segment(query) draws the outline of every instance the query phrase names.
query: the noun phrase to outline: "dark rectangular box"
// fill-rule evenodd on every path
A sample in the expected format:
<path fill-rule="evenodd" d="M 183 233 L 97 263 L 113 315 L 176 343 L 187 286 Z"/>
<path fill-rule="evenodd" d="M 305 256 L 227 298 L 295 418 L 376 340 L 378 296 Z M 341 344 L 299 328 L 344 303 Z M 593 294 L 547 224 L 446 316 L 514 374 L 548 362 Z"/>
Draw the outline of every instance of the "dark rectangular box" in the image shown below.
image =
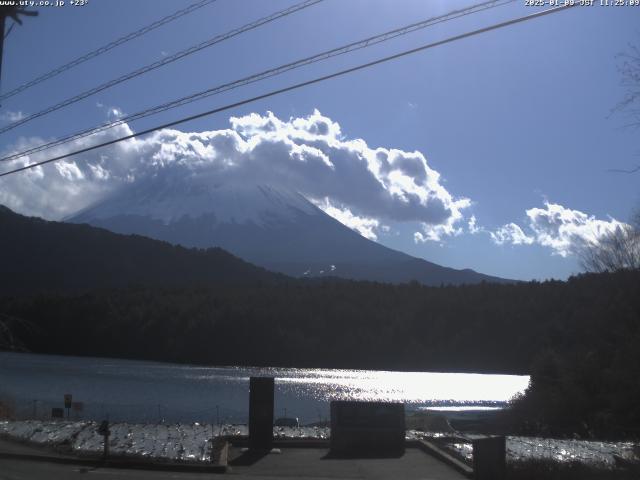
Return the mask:
<path fill-rule="evenodd" d="M 273 437 L 274 409 L 274 377 L 250 377 L 250 394 L 249 417 L 249 445 L 251 449 L 264 450 L 272 449 Z"/>
<path fill-rule="evenodd" d="M 476 480 L 504 480 L 506 476 L 506 440 L 504 436 L 497 436 L 473 440 L 473 468 Z"/>
<path fill-rule="evenodd" d="M 404 404 L 398 403 L 370 402 L 344 401 L 332 401 L 331 406 L 331 435 L 330 442 L 331 452 L 341 455 L 384 456 L 397 456 L 404 454 L 405 442 L 405 413 Z"/>

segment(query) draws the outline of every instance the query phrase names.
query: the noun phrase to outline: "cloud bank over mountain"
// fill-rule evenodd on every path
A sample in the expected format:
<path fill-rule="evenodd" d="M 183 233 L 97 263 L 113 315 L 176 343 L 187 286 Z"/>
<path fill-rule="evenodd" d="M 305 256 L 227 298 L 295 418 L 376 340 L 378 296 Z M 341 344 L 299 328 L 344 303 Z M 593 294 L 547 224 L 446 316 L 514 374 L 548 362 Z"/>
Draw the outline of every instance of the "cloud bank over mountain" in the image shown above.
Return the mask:
<path fill-rule="evenodd" d="M 230 118 L 230 129 L 194 132 L 165 129 L 140 139 L 133 139 L 0 179 L 0 203 L 20 213 L 55 220 L 64 219 L 116 193 L 123 186 L 158 176 L 171 181 L 193 176 L 212 184 L 262 183 L 284 186 L 298 191 L 323 211 L 368 239 L 377 240 L 380 234 L 388 232 L 393 224 L 407 223 L 420 228 L 412 235 L 415 242 L 441 241 L 445 238 L 464 234 L 487 234 L 496 245 L 542 245 L 563 258 L 576 253 L 587 243 L 596 241 L 624 224 L 615 219 L 602 220 L 583 212 L 546 201 L 544 208 L 526 209 L 527 222 L 524 226 L 511 222 L 493 230 L 479 224 L 475 215 L 464 215 L 472 200 L 452 193 L 443 185 L 440 174 L 430 166 L 422 153 L 368 145 L 364 139 L 350 139 L 343 133 L 339 124 L 316 110 L 309 116 L 282 120 L 270 112 Z M 130 134 L 132 128 L 124 124 L 67 145 L 4 163 L 4 171 Z M 46 139 L 25 137 L 2 154 L 8 154 L 45 143 Z M 117 109 L 108 109 L 111 117 L 116 118 L 121 112 Z"/>
<path fill-rule="evenodd" d="M 371 239 L 384 221 L 407 222 L 419 222 L 425 233 L 435 239 L 441 235 L 454 233 L 455 226 L 463 217 L 463 210 L 470 205 L 470 199 L 454 197 L 441 183 L 440 174 L 429 166 L 423 153 L 384 148 L 372 148 L 362 139 L 345 139 L 338 124 L 316 111 L 308 117 L 282 121 L 269 112 L 265 117 L 255 114 L 231 119 L 232 126 L 249 144 L 250 160 L 254 167 L 244 175 L 256 174 L 290 179 L 290 183 L 328 213 L 340 220 L 346 220 Z M 270 171 L 263 171 L 266 164 Z"/>
<path fill-rule="evenodd" d="M 388 229 L 384 222 L 417 222 L 423 230 L 417 233 L 419 240 L 436 240 L 462 231 L 457 225 L 464 219 L 463 210 L 471 204 L 470 199 L 455 196 L 444 187 L 439 173 L 430 166 L 422 153 L 370 146 L 362 139 L 350 139 L 343 135 L 339 124 L 317 111 L 306 117 L 281 120 L 270 112 L 230 118 L 230 129 L 199 132 L 188 132 L 166 129 L 140 139 L 134 139 L 15 175 L 0 179 L 0 202 L 21 213 L 52 219 L 65 218 L 116 192 L 122 186 L 156 175 L 183 177 L 195 174 L 216 183 L 237 182 L 256 182 L 288 186 L 297 190 L 326 212 L 368 238 L 375 239 L 381 230 Z M 132 133 L 126 124 L 74 142 L 70 145 L 5 163 L 6 170 Z M 44 139 L 31 138 L 22 140 L 6 154 L 40 144 Z"/>

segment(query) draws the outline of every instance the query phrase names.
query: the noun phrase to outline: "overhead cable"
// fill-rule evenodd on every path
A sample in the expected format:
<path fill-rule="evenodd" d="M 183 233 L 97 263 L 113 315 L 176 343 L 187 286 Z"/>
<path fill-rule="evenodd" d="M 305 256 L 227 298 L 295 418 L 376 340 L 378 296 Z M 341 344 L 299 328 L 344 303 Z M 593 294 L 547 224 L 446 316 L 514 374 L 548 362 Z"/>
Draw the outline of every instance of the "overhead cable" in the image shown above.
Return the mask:
<path fill-rule="evenodd" d="M 216 36 L 205 41 L 133 71 L 78 94 L 54 105 L 0 128 L 0 134 L 9 131 L 33 120 L 68 106 L 102 91 L 171 63 L 241 34 L 301 10 L 312 6 L 325 0 L 305 0 L 300 3 L 227 32 Z"/>
<path fill-rule="evenodd" d="M 335 48 L 236 80 L 229 82 L 140 111 L 105 123 L 96 127 L 92 127 L 38 146 L 0 158 L 0 162 L 12 160 L 26 155 L 30 155 L 57 146 L 124 124 L 128 124 L 134 121 L 194 102 L 215 95 L 279 75 L 289 71 L 334 57 L 372 46 L 431 26 L 485 10 L 515 2 L 517 0 L 490 0 L 462 9 L 452 11 L 446 14 L 430 18 Z"/>
<path fill-rule="evenodd" d="M 105 53 L 119 46 L 143 35 L 159 27 L 197 10 L 207 5 L 217 1 L 218 0 L 201 0 L 160 19 L 148 25 L 104 45 L 50 71 L 22 84 L 8 92 L 0 95 L 0 101 L 7 99 L 75 67 L 89 60 Z M 4 37 L 8 36 L 11 30 Z"/>
<path fill-rule="evenodd" d="M 292 85 L 230 104 L 193 115 L 185 117 L 115 139 L 71 152 L 42 161 L 26 165 L 0 174 L 0 178 L 77 155 L 149 134 L 154 132 L 218 113 L 294 90 L 308 86 L 394 60 L 432 48 L 509 26 L 531 20 L 557 12 L 569 9 L 579 5 L 575 3 L 551 8 L 535 13 L 527 15 L 461 34 L 385 57 L 353 67 Z"/>

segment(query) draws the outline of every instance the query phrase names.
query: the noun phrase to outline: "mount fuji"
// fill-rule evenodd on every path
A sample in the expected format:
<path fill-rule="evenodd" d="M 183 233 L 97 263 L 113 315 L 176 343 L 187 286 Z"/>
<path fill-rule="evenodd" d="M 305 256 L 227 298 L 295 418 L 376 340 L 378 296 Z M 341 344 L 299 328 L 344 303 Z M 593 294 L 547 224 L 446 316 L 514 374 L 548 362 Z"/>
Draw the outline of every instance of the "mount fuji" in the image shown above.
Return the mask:
<path fill-rule="evenodd" d="M 75 223 L 85 223 L 123 234 L 137 234 L 183 246 L 201 248 L 220 247 L 247 261 L 267 269 L 296 277 L 311 276 L 331 276 L 351 279 L 398 283 L 415 280 L 427 285 L 477 283 L 482 281 L 503 282 L 507 280 L 481 274 L 470 269 L 458 270 L 441 266 L 391 249 L 363 237 L 325 213 L 296 191 L 279 185 L 239 182 L 218 183 L 191 175 L 181 177 L 157 175 L 126 186 L 116 193 L 66 220 Z"/>

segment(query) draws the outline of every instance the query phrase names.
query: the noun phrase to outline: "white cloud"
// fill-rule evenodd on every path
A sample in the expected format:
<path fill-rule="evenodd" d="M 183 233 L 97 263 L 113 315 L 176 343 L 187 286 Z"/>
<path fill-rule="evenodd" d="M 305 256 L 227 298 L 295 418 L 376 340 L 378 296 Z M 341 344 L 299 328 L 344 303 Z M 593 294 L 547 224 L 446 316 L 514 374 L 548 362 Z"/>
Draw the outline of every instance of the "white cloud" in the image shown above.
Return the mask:
<path fill-rule="evenodd" d="M 49 219 L 60 219 L 72 214 L 102 198 L 127 182 L 127 178 L 136 170 L 136 157 L 130 154 L 130 142 L 124 142 L 99 151 L 89 152 L 77 157 L 44 166 L 37 167 L 0 179 L 0 203 L 22 214 L 39 216 Z M 1 171 L 6 171 L 40 161 L 131 133 L 127 126 L 121 125 L 107 132 L 101 132 L 91 137 L 80 139 L 65 147 L 59 146 L 46 151 L 3 163 Z M 44 143 L 48 140 L 32 137 L 28 139 L 21 138 L 11 149 L 1 152 L 3 156 Z"/>
<path fill-rule="evenodd" d="M 121 118 L 124 114 L 122 110 L 116 107 L 108 109 L 108 115 L 110 120 L 117 120 Z"/>
<path fill-rule="evenodd" d="M 560 205 L 546 202 L 545 209 L 533 208 L 526 211 L 529 221 L 530 227 L 533 231 L 539 244 L 552 248 L 554 252 L 564 257 L 570 254 L 575 253 L 585 246 L 585 244 L 599 241 L 602 237 L 626 225 L 612 218 L 608 220 L 600 220 L 591 215 L 579 211 L 566 208 Z"/>
<path fill-rule="evenodd" d="M 110 194 L 121 186 L 162 171 L 164 176 L 197 174 L 214 182 L 235 181 L 283 185 L 294 188 L 308 198 L 328 201 L 327 210 L 364 235 L 374 238 L 378 229 L 384 231 L 383 222 L 420 222 L 423 240 L 433 240 L 462 231 L 457 225 L 463 218 L 463 211 L 471 202 L 465 198 L 456 198 L 443 186 L 439 173 L 430 167 L 422 153 L 370 146 L 362 139 L 348 139 L 343 135 L 339 124 L 315 111 L 307 117 L 281 120 L 270 113 L 260 115 L 255 113 L 230 119 L 232 128 L 192 133 L 166 129 L 150 135 L 70 158 L 66 162 L 37 168 L 0 179 L 0 202 L 22 213 L 57 219 L 73 214 Z M 131 133 L 127 124 L 74 142 L 70 146 L 57 148 L 4 164 L 7 170 Z M 9 150 L 17 151 L 42 143 L 42 139 L 32 138 L 20 141 Z M 110 108 L 109 113 L 115 116 L 121 115 L 120 109 Z"/>
<path fill-rule="evenodd" d="M 411 221 L 420 222 L 431 226 L 442 225 L 449 229 L 449 225 L 463 217 L 461 211 L 468 203 L 468 199 L 455 199 L 440 182 L 440 174 L 428 165 L 425 157 L 419 152 L 407 152 L 394 149 L 370 148 L 363 139 L 349 140 L 343 137 L 339 124 L 315 111 L 310 117 L 281 121 L 270 113 L 265 116 L 254 114 L 231 119 L 232 127 L 247 143 L 249 162 L 253 168 L 260 169 L 261 174 L 271 177 L 286 178 L 305 195 L 312 198 L 330 198 L 332 202 L 350 210 L 355 216 L 403 222 Z M 261 171 L 267 162 L 269 171 Z"/>
<path fill-rule="evenodd" d="M 423 243 L 428 241 L 441 242 L 445 236 L 457 236 L 463 233 L 463 229 L 455 226 L 455 225 L 461 218 L 456 218 L 444 224 L 436 225 L 432 225 L 424 223 L 422 225 L 422 232 L 414 232 L 414 243 Z"/>
<path fill-rule="evenodd" d="M 445 220 L 438 224 L 423 222 L 421 224 L 422 232 L 416 232 L 414 235 L 414 243 L 423 243 L 429 241 L 433 241 L 438 242 L 442 241 L 444 237 L 457 236 L 463 233 L 463 228 L 458 224 L 464 219 L 462 210 L 470 206 L 471 202 L 469 199 L 463 198 L 455 200 L 449 197 L 450 214 Z"/>
<path fill-rule="evenodd" d="M 355 215 L 347 208 L 340 208 L 332 204 L 330 200 L 326 197 L 321 201 L 314 200 L 313 203 L 329 215 L 350 228 L 357 232 L 361 235 L 371 240 L 377 240 L 377 230 L 387 226 L 381 225 L 379 221 L 373 218 L 361 217 Z"/>
<path fill-rule="evenodd" d="M 528 245 L 534 243 L 534 238 L 527 236 L 517 224 L 513 223 L 509 223 L 501 227 L 494 232 L 489 232 L 492 239 L 496 244 L 501 245 L 508 243 L 516 245 L 521 245 L 523 244 Z"/>
<path fill-rule="evenodd" d="M 477 220 L 475 216 L 476 215 L 471 215 L 471 217 L 469 218 L 467 227 L 470 234 L 474 235 L 478 233 L 483 232 L 485 231 L 484 227 L 480 226 L 477 225 Z"/>
<path fill-rule="evenodd" d="M 414 235 L 414 242 L 417 243 L 423 243 L 429 240 L 427 237 L 420 232 L 415 232 Z"/>
<path fill-rule="evenodd" d="M 513 223 L 505 225 L 494 232 L 490 232 L 491 237 L 495 243 L 500 244 L 510 243 L 515 245 L 535 243 L 552 249 L 553 253 L 564 257 L 578 253 L 585 245 L 599 241 L 605 235 L 627 225 L 615 219 L 601 220 L 578 210 L 573 210 L 558 204 L 545 202 L 545 208 L 532 208 L 527 210 L 529 235 L 525 233 L 519 226 Z"/>
<path fill-rule="evenodd" d="M 0 113 L 0 121 L 11 123 L 17 122 L 25 118 L 27 116 L 21 111 L 16 111 L 6 110 L 1 112 Z"/>

